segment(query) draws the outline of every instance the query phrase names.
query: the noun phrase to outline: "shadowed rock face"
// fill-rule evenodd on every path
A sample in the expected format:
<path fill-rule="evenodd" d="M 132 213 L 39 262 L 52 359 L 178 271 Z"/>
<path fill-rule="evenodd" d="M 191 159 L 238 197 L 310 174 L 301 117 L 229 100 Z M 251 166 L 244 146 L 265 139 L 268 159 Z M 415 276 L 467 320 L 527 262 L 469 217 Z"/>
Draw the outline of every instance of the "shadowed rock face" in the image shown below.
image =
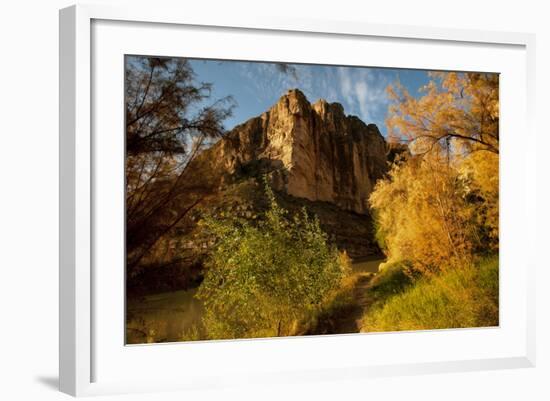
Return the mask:
<path fill-rule="evenodd" d="M 295 197 L 302 198 L 312 201 L 324 201 L 332 203 L 343 209 L 363 214 L 368 212 L 367 201 L 376 181 L 387 171 L 386 143 L 375 124 L 367 125 L 355 116 L 346 116 L 342 106 L 336 102 L 331 104 L 321 100 L 311 105 L 301 91 L 294 89 L 286 93 L 270 110 L 234 128 L 226 137 L 204 153 L 200 159 L 207 159 L 228 178 L 251 170 L 260 171 L 269 175 L 275 188 Z"/>

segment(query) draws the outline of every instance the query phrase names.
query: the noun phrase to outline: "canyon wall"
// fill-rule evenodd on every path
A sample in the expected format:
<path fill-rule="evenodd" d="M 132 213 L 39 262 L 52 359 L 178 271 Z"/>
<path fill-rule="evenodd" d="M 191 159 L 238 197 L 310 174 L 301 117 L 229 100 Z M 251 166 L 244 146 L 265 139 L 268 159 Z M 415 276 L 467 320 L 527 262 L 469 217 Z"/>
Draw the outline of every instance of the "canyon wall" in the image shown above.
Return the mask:
<path fill-rule="evenodd" d="M 211 163 L 212 167 L 224 172 L 226 179 L 251 172 L 267 173 L 275 188 L 295 197 L 302 198 L 312 201 L 324 201 L 332 203 L 343 209 L 363 214 L 368 211 L 368 198 L 377 179 L 381 178 L 387 170 L 387 144 L 374 123 L 367 125 L 355 116 L 346 116 L 341 105 L 320 100 L 311 105 L 301 91 L 295 89 L 289 91 L 268 111 L 236 127 L 225 137 L 201 155 L 201 161 Z"/>

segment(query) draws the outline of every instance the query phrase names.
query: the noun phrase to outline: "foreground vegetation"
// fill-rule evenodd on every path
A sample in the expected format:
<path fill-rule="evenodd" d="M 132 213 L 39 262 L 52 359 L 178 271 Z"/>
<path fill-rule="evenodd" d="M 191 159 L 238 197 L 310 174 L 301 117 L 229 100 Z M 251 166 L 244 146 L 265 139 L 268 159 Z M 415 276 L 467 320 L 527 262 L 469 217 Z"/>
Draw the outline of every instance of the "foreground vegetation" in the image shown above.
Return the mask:
<path fill-rule="evenodd" d="M 202 223 L 215 237 L 217 242 L 206 263 L 206 271 L 204 280 L 199 288 L 197 296 L 204 301 L 205 313 L 203 320 L 207 337 L 212 339 L 262 337 L 296 335 L 300 331 L 304 321 L 315 315 L 340 286 L 349 272 L 350 267 L 348 258 L 327 242 L 327 235 L 322 231 L 316 218 L 310 218 L 304 208 L 301 214 L 289 216 L 286 210 L 279 206 L 266 180 L 265 187 L 270 206 L 263 219 L 254 224 L 248 221 L 231 216 L 225 219 L 206 218 Z"/>
<path fill-rule="evenodd" d="M 361 322 L 361 332 L 415 330 L 499 326 L 498 301 L 498 257 L 494 256 L 483 260 L 474 266 L 461 269 L 454 269 L 429 277 L 410 278 L 405 272 L 407 268 L 400 265 L 393 265 L 382 271 L 373 281 L 369 289 L 372 305 L 366 310 Z"/>

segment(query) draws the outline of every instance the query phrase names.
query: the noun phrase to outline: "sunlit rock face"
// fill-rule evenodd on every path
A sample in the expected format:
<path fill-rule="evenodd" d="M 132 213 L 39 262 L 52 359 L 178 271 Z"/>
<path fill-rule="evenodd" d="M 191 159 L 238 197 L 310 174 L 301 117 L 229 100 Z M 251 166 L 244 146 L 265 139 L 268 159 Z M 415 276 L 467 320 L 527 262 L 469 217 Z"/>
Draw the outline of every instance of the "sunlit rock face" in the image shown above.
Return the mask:
<path fill-rule="evenodd" d="M 324 201 L 332 203 L 343 209 L 365 214 L 368 209 L 368 198 L 376 181 L 387 171 L 386 143 L 375 124 L 367 125 L 355 116 L 346 116 L 341 105 L 320 100 L 311 105 L 303 93 L 296 89 L 287 92 L 270 110 L 236 127 L 222 140 L 204 154 L 215 167 L 226 173 L 226 178 L 245 173 L 267 173 L 274 187 L 296 197 L 316 201 Z"/>

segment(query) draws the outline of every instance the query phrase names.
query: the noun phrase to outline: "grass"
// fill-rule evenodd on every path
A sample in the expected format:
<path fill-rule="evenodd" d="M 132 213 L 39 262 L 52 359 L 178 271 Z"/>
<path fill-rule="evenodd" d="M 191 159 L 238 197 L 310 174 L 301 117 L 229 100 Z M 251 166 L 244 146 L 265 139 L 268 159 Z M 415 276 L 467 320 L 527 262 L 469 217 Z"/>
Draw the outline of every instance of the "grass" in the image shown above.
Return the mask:
<path fill-rule="evenodd" d="M 413 284 L 411 276 L 406 274 L 406 265 L 398 263 L 394 263 L 385 266 L 375 277 L 371 282 L 368 288 L 368 303 L 371 309 L 379 307 L 392 297 L 403 292 Z"/>
<path fill-rule="evenodd" d="M 482 260 L 474 266 L 452 270 L 430 278 L 409 279 L 402 266 L 395 265 L 385 268 L 368 289 L 371 302 L 361 321 L 361 331 L 368 332 L 474 327 L 498 326 L 498 256 Z"/>

